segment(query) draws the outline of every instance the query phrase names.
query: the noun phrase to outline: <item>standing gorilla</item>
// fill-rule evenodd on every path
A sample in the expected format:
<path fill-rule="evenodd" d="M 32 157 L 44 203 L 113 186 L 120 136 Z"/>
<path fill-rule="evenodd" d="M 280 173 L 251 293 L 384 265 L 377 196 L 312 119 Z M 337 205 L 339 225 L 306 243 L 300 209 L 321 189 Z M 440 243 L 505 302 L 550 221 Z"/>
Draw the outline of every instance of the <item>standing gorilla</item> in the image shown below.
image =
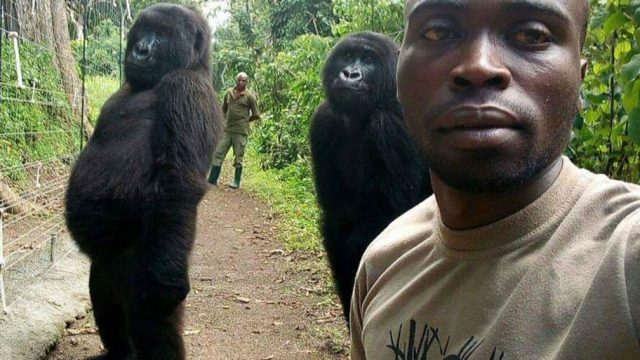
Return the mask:
<path fill-rule="evenodd" d="M 369 32 L 351 34 L 337 44 L 328 57 L 323 72 L 323 84 L 327 100 L 313 114 L 310 135 L 312 156 L 318 202 L 323 212 L 322 232 L 326 250 L 345 315 L 348 319 L 350 300 L 356 271 L 361 257 L 368 244 L 395 218 L 431 194 L 428 172 L 418 159 L 416 148 L 407 135 L 396 93 L 395 73 L 399 47 L 386 36 Z"/>
<path fill-rule="evenodd" d="M 206 190 L 206 175 L 221 122 L 210 78 L 210 30 L 205 19 L 193 8 L 159 3 L 141 12 L 128 36 L 125 63 L 126 82 L 106 103 L 102 109 L 93 137 L 80 155 L 71 176 L 66 199 L 66 218 L 68 227 L 81 250 L 91 258 L 90 292 L 96 321 L 107 352 L 93 359 L 184 359 L 185 353 L 180 331 L 183 313 L 181 304 L 189 292 L 188 259 L 194 238 L 197 207 Z"/>

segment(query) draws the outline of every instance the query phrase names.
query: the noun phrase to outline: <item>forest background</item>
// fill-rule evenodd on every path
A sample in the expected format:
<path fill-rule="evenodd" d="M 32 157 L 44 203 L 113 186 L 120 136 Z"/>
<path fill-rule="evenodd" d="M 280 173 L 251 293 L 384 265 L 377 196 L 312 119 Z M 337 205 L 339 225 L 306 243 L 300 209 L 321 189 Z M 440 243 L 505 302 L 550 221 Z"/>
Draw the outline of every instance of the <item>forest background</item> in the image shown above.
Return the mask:
<path fill-rule="evenodd" d="M 234 84 L 236 73 L 246 71 L 251 79 L 251 87 L 257 94 L 263 117 L 254 126 L 251 133 L 246 186 L 261 195 L 285 220 L 281 236 L 290 249 L 318 249 L 320 245 L 317 228 L 319 213 L 315 201 L 310 162 L 308 132 L 310 116 L 323 99 L 320 75 L 324 59 L 337 40 L 351 32 L 367 30 L 381 32 L 400 42 L 403 36 L 404 2 L 395 0 L 181 0 L 176 2 L 195 4 L 206 10 L 210 19 L 225 19 L 214 31 L 212 79 L 219 94 Z M 566 154 L 578 165 L 612 177 L 638 183 L 640 175 L 640 0 L 592 0 L 592 17 L 584 54 L 590 65 L 582 90 L 583 110 L 575 123 L 572 142 Z M 90 2 L 71 0 L 46 0 L 65 5 L 69 46 L 76 61 L 77 73 L 84 76 L 89 100 L 86 121 L 77 121 L 78 115 L 75 106 L 50 107 L 51 102 L 68 102 L 68 98 L 51 93 L 41 100 L 42 106 L 13 102 L 0 102 L 0 133 L 21 135 L 0 138 L 0 169 L 11 169 L 40 158 L 63 158 L 61 154 L 74 154 L 83 144 L 103 102 L 117 89 L 121 81 L 120 58 L 126 27 L 121 31 L 122 18 L 107 16 L 96 18 L 88 28 L 81 15 Z M 51 68 L 56 62 L 46 53 L 23 43 L 22 50 L 26 79 L 37 79 L 38 86 L 56 88 L 69 87 L 60 71 Z M 18 193 L 24 173 L 0 171 L 0 202 L 3 186 L 8 185 Z M 11 46 L 2 46 L 5 69 L 1 73 L 0 84 L 14 83 L 13 72 L 7 70 L 13 55 Z M 126 10 L 132 19 L 139 10 L 158 1 L 150 0 L 126 1 Z M 20 88 L 4 87 L 1 94 L 4 99 L 19 98 Z M 6 8 L 24 3 L 25 7 L 32 1 L 18 0 L 2 0 Z M 82 43 L 84 36 L 101 40 Z M 51 134 L 37 139 L 32 134 Z M 91 63 L 80 64 L 83 57 Z"/>

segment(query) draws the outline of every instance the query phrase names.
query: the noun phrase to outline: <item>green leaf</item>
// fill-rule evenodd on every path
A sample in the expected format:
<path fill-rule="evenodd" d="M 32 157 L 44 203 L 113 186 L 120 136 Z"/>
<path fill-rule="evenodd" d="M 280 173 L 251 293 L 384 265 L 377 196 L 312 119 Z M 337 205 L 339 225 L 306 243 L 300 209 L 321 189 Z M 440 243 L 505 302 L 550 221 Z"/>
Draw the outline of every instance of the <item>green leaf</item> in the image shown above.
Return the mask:
<path fill-rule="evenodd" d="M 623 94 L 622 103 L 623 101 L 623 106 L 626 112 L 630 112 L 637 108 L 640 102 L 640 81 L 634 81 L 632 82 L 628 82 L 625 86 Z"/>
<path fill-rule="evenodd" d="M 634 111 L 629 114 L 629 125 L 628 130 L 629 136 L 636 144 L 640 144 L 640 108 L 636 108 Z"/>
<path fill-rule="evenodd" d="M 624 23 L 628 21 L 628 18 L 624 16 L 625 15 L 621 12 L 617 12 L 610 15 L 605 22 L 603 26 L 604 31 L 609 34 L 618 29 L 621 28 Z"/>
<path fill-rule="evenodd" d="M 632 57 L 630 61 L 622 66 L 621 74 L 623 81 L 627 82 L 628 81 L 635 80 L 640 74 L 640 54 L 637 54 Z"/>

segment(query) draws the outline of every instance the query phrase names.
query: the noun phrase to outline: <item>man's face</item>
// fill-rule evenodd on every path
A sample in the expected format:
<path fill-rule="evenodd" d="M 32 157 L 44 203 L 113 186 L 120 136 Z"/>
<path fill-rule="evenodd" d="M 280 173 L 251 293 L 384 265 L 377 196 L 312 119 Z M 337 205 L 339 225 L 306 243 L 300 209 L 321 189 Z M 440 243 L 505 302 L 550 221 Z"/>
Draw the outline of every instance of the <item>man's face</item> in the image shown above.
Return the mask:
<path fill-rule="evenodd" d="M 579 108 L 578 90 L 581 80 L 580 35 L 588 10 L 585 0 L 409 0 L 407 4 L 407 28 L 398 63 L 398 94 L 410 132 L 435 174 L 450 186 L 464 191 L 477 192 L 499 191 L 531 179 L 560 155 L 568 143 L 573 120 Z"/>
<path fill-rule="evenodd" d="M 239 90 L 243 90 L 246 86 L 248 81 L 247 77 L 239 76 L 236 81 L 236 86 Z"/>

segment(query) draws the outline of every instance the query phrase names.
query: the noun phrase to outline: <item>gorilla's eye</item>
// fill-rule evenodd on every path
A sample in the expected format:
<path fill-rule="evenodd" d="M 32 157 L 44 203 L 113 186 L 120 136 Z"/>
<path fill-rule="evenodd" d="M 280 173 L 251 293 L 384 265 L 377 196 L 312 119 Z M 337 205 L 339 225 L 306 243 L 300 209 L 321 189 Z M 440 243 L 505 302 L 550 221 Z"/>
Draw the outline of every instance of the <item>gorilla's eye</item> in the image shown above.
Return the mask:
<path fill-rule="evenodd" d="M 374 61 L 374 57 L 371 55 L 365 55 L 362 57 L 362 61 L 367 64 L 372 64 Z"/>
<path fill-rule="evenodd" d="M 442 26 L 434 26 L 428 29 L 427 29 L 424 35 L 425 38 L 431 41 L 444 41 L 453 39 L 457 37 L 457 33 L 448 27 Z"/>
<path fill-rule="evenodd" d="M 346 52 L 345 54 L 344 52 L 343 58 L 344 60 L 349 61 L 353 60 L 353 54 L 350 52 Z"/>

